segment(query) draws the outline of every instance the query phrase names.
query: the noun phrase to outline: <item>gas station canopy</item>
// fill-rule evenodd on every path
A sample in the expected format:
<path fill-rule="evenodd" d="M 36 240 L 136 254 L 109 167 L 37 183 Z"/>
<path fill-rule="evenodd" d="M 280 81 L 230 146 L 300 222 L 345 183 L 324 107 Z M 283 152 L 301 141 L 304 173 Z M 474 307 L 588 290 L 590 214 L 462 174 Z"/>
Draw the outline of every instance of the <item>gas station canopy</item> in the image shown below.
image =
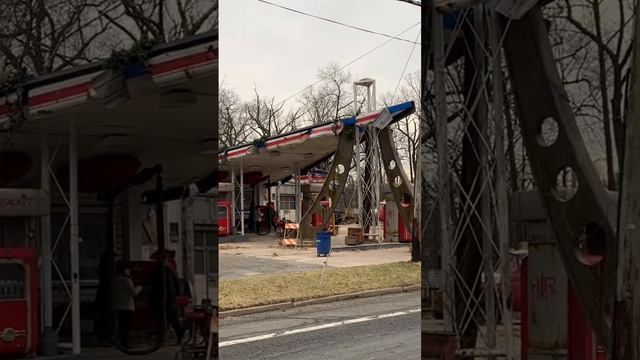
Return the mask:
<path fill-rule="evenodd" d="M 351 124 L 355 123 L 360 126 L 374 122 L 383 111 L 383 109 L 371 113 L 339 120 L 334 122 L 330 121 L 296 130 L 288 133 L 274 136 L 264 140 L 232 147 L 220 150 L 219 157 L 220 181 L 228 181 L 233 169 L 237 174 L 241 167 L 244 174 L 255 173 L 263 180 L 267 180 L 271 183 L 288 180 L 290 176 L 298 170 L 306 170 L 325 160 L 335 152 L 338 144 L 339 134 L 346 124 Z M 388 107 L 389 113 L 393 116 L 392 124 L 409 115 L 415 111 L 415 105 L 412 101 Z"/>
<path fill-rule="evenodd" d="M 0 103 L 0 136 L 5 136 L 11 141 L 0 150 L 26 154 L 30 157 L 31 165 L 28 171 L 10 186 L 35 188 L 39 186 L 40 173 L 39 161 L 43 137 L 51 148 L 53 159 L 58 145 L 67 145 L 72 121 L 77 137 L 77 156 L 79 160 L 106 154 L 126 154 L 138 159 L 141 169 L 159 164 L 163 166 L 163 177 L 165 186 L 179 186 L 189 184 L 215 170 L 215 147 L 217 143 L 217 94 L 218 44 L 216 32 L 207 32 L 177 41 L 156 46 L 149 51 L 148 58 L 139 64 L 121 64 L 122 68 L 115 67 L 104 61 L 38 77 L 20 85 L 20 93 L 1 94 Z M 68 160 L 64 153 L 54 158 L 53 172 L 68 166 Z M 21 126 L 11 126 L 16 120 L 15 112 L 20 108 L 25 115 Z"/>

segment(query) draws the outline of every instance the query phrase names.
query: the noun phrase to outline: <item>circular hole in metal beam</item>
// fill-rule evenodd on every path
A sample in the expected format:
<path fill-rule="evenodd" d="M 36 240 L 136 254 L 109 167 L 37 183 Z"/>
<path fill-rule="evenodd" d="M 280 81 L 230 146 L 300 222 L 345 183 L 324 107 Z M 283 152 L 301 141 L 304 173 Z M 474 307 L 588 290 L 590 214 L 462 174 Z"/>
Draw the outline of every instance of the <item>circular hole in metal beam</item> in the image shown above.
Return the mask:
<path fill-rule="evenodd" d="M 547 117 L 540 122 L 538 126 L 538 131 L 537 140 L 540 146 L 545 147 L 549 147 L 553 145 L 557 140 L 559 132 L 559 127 L 557 121 L 551 117 Z"/>
<path fill-rule="evenodd" d="M 331 180 L 329 183 L 329 189 L 332 191 L 336 191 L 336 189 L 338 189 L 340 182 L 337 180 Z"/>
<path fill-rule="evenodd" d="M 552 193 L 556 199 L 561 202 L 566 202 L 572 199 L 578 191 L 579 183 L 577 174 L 572 168 L 567 166 L 563 168 L 557 173 L 556 178 L 556 182 L 555 186 L 552 190 Z"/>
<path fill-rule="evenodd" d="M 345 171 L 345 166 L 343 164 L 339 164 L 336 166 L 336 170 L 335 170 L 338 175 L 339 173 L 339 175 L 344 173 Z"/>
<path fill-rule="evenodd" d="M 320 206 L 324 209 L 328 209 L 329 208 L 332 206 L 331 198 L 328 196 L 323 196 L 320 200 L 319 202 Z"/>
<path fill-rule="evenodd" d="M 582 228 L 576 240 L 576 246 L 575 250 L 578 260 L 585 265 L 592 266 L 599 264 L 604 259 L 606 252 L 606 242 L 607 242 L 605 230 L 596 222 L 590 221 Z"/>
<path fill-rule="evenodd" d="M 407 193 L 406 193 L 402 195 L 401 205 L 402 207 L 407 208 L 411 205 L 411 195 Z"/>
<path fill-rule="evenodd" d="M 394 179 L 393 184 L 395 187 L 399 187 L 401 186 L 403 182 L 401 177 L 400 176 L 396 176 Z"/>
<path fill-rule="evenodd" d="M 390 160 L 388 165 L 388 169 L 390 170 L 394 170 L 396 166 L 396 164 L 395 160 Z"/>

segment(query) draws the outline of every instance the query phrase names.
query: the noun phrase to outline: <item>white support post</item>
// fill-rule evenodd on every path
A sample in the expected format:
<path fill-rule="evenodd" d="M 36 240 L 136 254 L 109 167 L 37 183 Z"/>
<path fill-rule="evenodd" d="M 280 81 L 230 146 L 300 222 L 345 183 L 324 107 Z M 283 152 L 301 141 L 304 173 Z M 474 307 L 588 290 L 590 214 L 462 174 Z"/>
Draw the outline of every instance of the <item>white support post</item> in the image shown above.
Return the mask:
<path fill-rule="evenodd" d="M 371 101 L 372 108 L 371 111 L 375 111 L 377 109 L 376 94 L 376 84 L 375 80 L 372 79 L 371 88 L 372 88 Z"/>
<path fill-rule="evenodd" d="M 373 206 L 373 215 L 372 222 L 374 234 L 379 234 L 383 230 L 379 228 L 379 212 L 381 196 L 381 189 L 380 189 L 382 182 L 381 172 L 384 171 L 381 165 L 380 144 L 379 146 L 378 139 L 379 129 L 373 126 L 370 126 L 373 135 L 371 144 L 373 152 L 373 166 L 372 164 L 373 174 L 374 198 L 372 202 Z M 376 111 L 376 84 L 373 78 L 369 87 L 371 88 L 370 99 L 370 105 L 371 107 L 370 112 Z M 379 242 L 383 242 L 384 234 L 383 234 L 377 238 Z"/>
<path fill-rule="evenodd" d="M 280 218 L 280 191 L 279 193 L 280 188 L 280 184 L 278 183 L 275 188 L 275 196 L 276 198 L 274 204 L 275 202 L 275 204 L 276 211 L 278 215 L 278 218 Z"/>
<path fill-rule="evenodd" d="M 374 229 L 374 233 L 378 234 L 383 231 L 379 226 L 379 213 L 381 197 L 382 176 L 381 176 L 383 169 L 381 166 L 381 161 L 380 146 L 377 139 L 378 139 L 379 129 L 371 126 L 374 135 L 372 144 L 374 153 L 373 161 L 375 162 L 375 166 L 373 166 L 374 172 L 375 199 L 374 204 L 374 215 L 373 224 L 375 225 Z M 371 81 L 371 91 L 370 100 L 371 108 L 370 112 L 377 110 L 376 101 L 376 83 L 373 78 Z M 378 237 L 379 242 L 383 242 L 384 234 Z"/>
<path fill-rule="evenodd" d="M 295 209 L 296 213 L 296 223 L 300 223 L 302 219 L 302 205 L 301 190 L 300 175 L 300 171 L 297 166 L 297 164 L 296 163 L 295 182 L 295 191 L 296 205 Z"/>
<path fill-rule="evenodd" d="M 70 225 L 70 251 L 72 294 L 71 318 L 72 322 L 72 354 L 81 354 L 81 331 L 80 314 L 79 251 L 79 222 L 78 199 L 77 159 L 77 141 L 75 121 L 73 118 L 69 123 L 69 179 Z"/>
<path fill-rule="evenodd" d="M 354 82 L 353 89 L 354 98 L 353 101 L 353 116 L 356 117 L 357 115 L 358 108 L 357 105 L 357 86 Z"/>
<path fill-rule="evenodd" d="M 245 221 L 244 210 L 245 212 L 244 205 L 244 177 L 243 164 L 241 160 L 240 165 L 240 212 L 241 220 L 240 218 L 241 224 L 241 235 L 245 235 Z"/>
<path fill-rule="evenodd" d="M 231 225 L 231 235 L 235 235 L 237 234 L 236 227 L 236 213 L 238 208 L 237 205 L 236 197 L 235 192 L 235 169 L 233 165 L 231 167 L 231 222 L 230 227 Z"/>
<path fill-rule="evenodd" d="M 52 311 L 52 275 L 51 234 L 51 218 L 50 214 L 51 208 L 49 208 L 46 215 L 41 217 L 40 234 L 41 270 L 41 282 L 43 327 L 48 328 L 53 328 Z M 41 135 L 41 167 L 40 171 L 41 179 L 41 188 L 46 194 L 50 196 L 50 175 L 49 168 L 50 154 L 47 135 L 45 126 L 43 127 Z"/>
<path fill-rule="evenodd" d="M 353 88 L 354 98 L 354 110 L 353 114 L 356 121 L 355 136 L 355 150 L 354 154 L 356 166 L 356 179 L 355 184 L 357 191 L 357 213 L 359 224 L 362 226 L 363 221 L 362 216 L 362 207 L 361 182 L 360 155 L 360 132 L 359 128 L 357 124 L 357 89 L 358 85 L 354 82 Z"/>

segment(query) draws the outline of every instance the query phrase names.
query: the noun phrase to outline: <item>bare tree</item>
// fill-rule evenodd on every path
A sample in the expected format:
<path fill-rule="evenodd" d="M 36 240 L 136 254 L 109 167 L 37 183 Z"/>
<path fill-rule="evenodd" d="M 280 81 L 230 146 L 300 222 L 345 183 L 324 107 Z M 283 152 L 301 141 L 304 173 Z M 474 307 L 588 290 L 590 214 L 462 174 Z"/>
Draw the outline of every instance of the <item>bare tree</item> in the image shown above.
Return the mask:
<path fill-rule="evenodd" d="M 254 97 L 251 101 L 247 102 L 243 105 L 243 115 L 250 126 L 252 133 L 252 138 L 265 138 L 287 132 L 297 128 L 297 123 L 303 113 L 300 109 L 286 114 L 284 108 L 284 102 L 276 102 L 275 97 L 265 98 L 261 97 L 258 91 L 254 88 Z"/>
<path fill-rule="evenodd" d="M 132 43 L 137 43 L 146 40 L 154 42 L 170 41 L 211 29 L 217 28 L 218 0 L 212 0 L 46 0 L 1 0 L 0 5 L 0 58 L 4 60 L 3 69 L 10 74 L 28 74 L 32 76 L 54 72 L 70 67 L 109 57 L 111 50 L 126 48 Z"/>
<path fill-rule="evenodd" d="M 299 98 L 298 102 L 312 124 L 316 124 L 334 120 L 353 115 L 352 77 L 350 73 L 342 69 L 337 63 L 332 63 L 318 70 L 318 77 L 321 82 L 316 86 L 311 87 Z"/>
<path fill-rule="evenodd" d="M 97 54 L 93 51 L 92 47 L 99 37 L 110 29 L 101 21 L 99 13 L 113 11 L 113 5 L 109 4 L 109 0 L 61 0 L 55 1 L 33 0 L 0 1 L 0 53 L 5 60 L 5 67 L 11 72 L 21 72 L 33 75 L 43 74 L 63 69 L 67 67 L 92 61 Z"/>
<path fill-rule="evenodd" d="M 249 129 L 250 127 L 249 118 L 241 115 L 243 110 L 241 101 L 238 95 L 232 90 L 220 85 L 219 92 L 219 105 L 218 109 L 219 129 L 219 139 L 221 148 L 227 148 L 247 142 L 251 133 Z"/>
<path fill-rule="evenodd" d="M 113 24 L 117 26 L 133 40 L 138 41 L 146 39 L 162 42 L 178 39 L 195 34 L 203 30 L 218 29 L 218 0 L 110 0 L 120 5 L 117 16 L 125 16 L 135 24 L 136 31 L 127 28 L 111 17 L 111 14 L 103 13 Z"/>
<path fill-rule="evenodd" d="M 574 108 L 578 116 L 578 120 L 583 122 L 581 129 L 585 136 L 585 130 L 592 130 L 593 124 L 599 124 L 601 130 L 594 133 L 604 139 L 604 145 L 607 180 L 610 189 L 615 187 L 615 170 L 620 168 L 621 155 L 623 147 L 624 119 L 626 88 L 629 78 L 629 68 L 631 52 L 631 42 L 630 29 L 633 18 L 633 2 L 629 0 L 621 0 L 606 3 L 596 0 L 583 0 L 573 1 L 566 0 L 553 3 L 548 7 L 547 15 L 554 20 L 552 35 L 557 41 L 556 55 L 563 74 L 568 73 L 573 77 L 572 81 L 565 78 L 565 85 L 574 101 Z M 581 106 L 577 106 L 575 98 L 581 98 Z"/>

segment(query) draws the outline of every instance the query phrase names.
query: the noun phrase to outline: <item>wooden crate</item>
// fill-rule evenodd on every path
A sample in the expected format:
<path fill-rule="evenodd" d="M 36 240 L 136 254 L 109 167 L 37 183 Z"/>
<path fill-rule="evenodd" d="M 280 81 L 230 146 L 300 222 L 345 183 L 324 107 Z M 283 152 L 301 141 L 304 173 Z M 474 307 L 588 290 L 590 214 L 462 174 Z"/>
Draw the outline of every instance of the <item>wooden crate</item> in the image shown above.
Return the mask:
<path fill-rule="evenodd" d="M 348 245 L 359 245 L 363 243 L 363 233 L 361 228 L 357 228 L 352 227 L 348 228 L 348 233 L 346 237 L 345 235 L 345 244 Z"/>
<path fill-rule="evenodd" d="M 366 244 L 377 244 L 381 242 L 381 238 L 380 234 L 370 233 L 366 233 L 364 234 L 363 235 L 363 242 Z"/>

